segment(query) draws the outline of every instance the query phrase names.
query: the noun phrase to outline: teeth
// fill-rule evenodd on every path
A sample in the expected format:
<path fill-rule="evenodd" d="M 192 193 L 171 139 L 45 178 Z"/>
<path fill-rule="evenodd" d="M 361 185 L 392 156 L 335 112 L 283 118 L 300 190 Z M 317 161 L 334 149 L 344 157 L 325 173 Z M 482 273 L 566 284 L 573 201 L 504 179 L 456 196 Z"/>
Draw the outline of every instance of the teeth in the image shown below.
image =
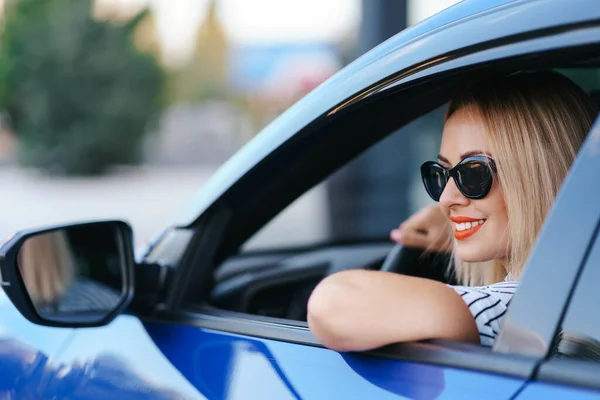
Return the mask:
<path fill-rule="evenodd" d="M 457 231 L 462 231 L 473 228 L 479 225 L 481 225 L 486 221 L 484 220 L 479 220 L 477 221 L 461 223 L 456 223 L 455 226 Z"/>

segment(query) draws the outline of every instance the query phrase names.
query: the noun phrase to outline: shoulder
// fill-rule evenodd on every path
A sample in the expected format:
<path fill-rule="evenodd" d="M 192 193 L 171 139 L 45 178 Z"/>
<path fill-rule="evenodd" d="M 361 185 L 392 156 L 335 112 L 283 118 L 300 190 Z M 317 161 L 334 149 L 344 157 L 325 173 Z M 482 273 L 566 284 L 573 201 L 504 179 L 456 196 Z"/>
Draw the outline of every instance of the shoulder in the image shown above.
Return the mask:
<path fill-rule="evenodd" d="M 486 286 L 478 286 L 474 287 L 466 286 L 451 286 L 459 295 L 465 299 L 476 301 L 481 301 L 487 299 L 494 299 L 508 305 L 518 287 L 519 282 L 515 281 L 506 281 Z"/>
<path fill-rule="evenodd" d="M 519 284 L 517 281 L 506 281 L 486 286 L 473 287 L 463 286 L 451 286 L 462 298 L 470 310 L 478 328 L 480 337 L 481 344 L 491 346 L 499 330 L 503 318 L 507 311 L 513 296 L 517 289 Z"/>

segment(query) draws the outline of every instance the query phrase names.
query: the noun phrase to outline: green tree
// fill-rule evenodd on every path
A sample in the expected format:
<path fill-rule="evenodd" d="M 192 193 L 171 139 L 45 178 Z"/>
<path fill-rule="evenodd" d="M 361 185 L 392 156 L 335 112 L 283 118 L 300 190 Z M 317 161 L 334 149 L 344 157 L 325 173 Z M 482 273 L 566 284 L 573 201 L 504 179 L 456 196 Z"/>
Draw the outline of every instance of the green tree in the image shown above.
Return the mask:
<path fill-rule="evenodd" d="M 17 0 L 7 6 L 5 25 L 0 37 L 0 103 L 8 111 L 20 143 L 20 160 L 22 164 L 42 168 L 48 172 L 75 175 L 88 175 L 104 173 L 108 167 L 118 164 L 132 164 L 140 161 L 144 136 L 160 111 L 160 96 L 164 78 L 162 71 L 153 57 L 134 48 L 132 37 L 135 27 L 143 17 L 143 12 L 128 23 L 123 24 L 95 21 L 91 16 L 91 0 Z"/>

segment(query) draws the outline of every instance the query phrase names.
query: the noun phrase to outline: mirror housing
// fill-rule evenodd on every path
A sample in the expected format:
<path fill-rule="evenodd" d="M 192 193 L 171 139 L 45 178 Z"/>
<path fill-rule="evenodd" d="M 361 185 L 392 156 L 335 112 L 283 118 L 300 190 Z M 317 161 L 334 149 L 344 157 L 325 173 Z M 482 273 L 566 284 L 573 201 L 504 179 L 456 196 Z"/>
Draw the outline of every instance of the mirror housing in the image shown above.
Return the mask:
<path fill-rule="evenodd" d="M 32 322 L 40 325 L 60 327 L 92 327 L 106 325 L 128 306 L 134 295 L 134 263 L 133 234 L 130 225 L 122 221 L 99 221 L 55 226 L 21 231 L 7 237 L 0 245 L 0 284 L 8 297 L 23 316 Z"/>

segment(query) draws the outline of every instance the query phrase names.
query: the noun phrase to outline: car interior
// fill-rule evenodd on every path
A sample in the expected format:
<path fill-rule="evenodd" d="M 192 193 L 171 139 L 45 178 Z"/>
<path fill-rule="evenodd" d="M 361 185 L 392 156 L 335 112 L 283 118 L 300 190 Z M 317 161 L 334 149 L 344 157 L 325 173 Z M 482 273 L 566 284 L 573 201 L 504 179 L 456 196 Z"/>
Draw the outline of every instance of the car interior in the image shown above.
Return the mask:
<path fill-rule="evenodd" d="M 327 177 L 323 176 L 319 183 L 301 195 L 292 194 L 296 200 L 283 198 L 280 204 L 290 204 L 286 209 L 277 209 L 276 205 L 264 213 L 269 215 L 268 223 L 257 226 L 248 225 L 255 233 L 238 246 L 221 249 L 222 260 L 214 270 L 209 304 L 217 309 L 233 311 L 253 316 L 273 317 L 301 323 L 306 321 L 306 304 L 312 290 L 326 276 L 345 269 L 361 269 L 379 270 L 387 262 L 386 270 L 431 279 L 452 284 L 458 283 L 452 273 L 452 257 L 448 254 L 439 254 L 395 246 L 388 238 L 388 232 L 381 232 L 380 237 L 354 238 L 327 238 L 327 234 L 312 241 L 308 238 L 300 238 L 297 242 L 269 244 L 268 240 L 260 242 L 260 236 L 269 237 L 269 229 L 275 229 L 277 222 L 286 223 L 286 212 L 309 198 L 313 190 L 323 190 L 327 183 Z M 525 59 L 516 60 L 461 76 L 463 80 L 482 79 L 491 74 L 505 74 L 528 68 L 552 68 L 569 77 L 600 103 L 600 59 L 597 52 L 586 52 L 578 57 L 565 57 L 564 51 L 557 56 L 546 54 L 537 58 L 530 55 Z M 436 157 L 441 137 L 444 107 L 452 91 L 462 81 L 457 78 L 454 83 L 445 86 L 440 79 L 434 101 L 420 103 L 422 108 L 395 125 L 390 123 L 387 133 L 373 139 L 373 143 L 357 143 L 356 157 L 361 152 L 379 145 L 386 145 L 386 137 L 416 133 L 412 122 L 426 120 L 431 122 L 429 132 L 417 132 L 424 139 L 419 143 L 423 150 L 419 155 L 422 161 Z M 414 183 L 405 189 L 413 200 L 413 212 L 427 204 L 428 199 L 421 185 L 417 165 L 408 180 Z M 401 221 L 390 221 L 390 229 L 396 227 Z M 394 116 L 391 107 L 387 112 Z"/>
<path fill-rule="evenodd" d="M 419 249 L 398 247 L 388 239 L 386 231 L 379 238 L 337 238 L 331 242 L 310 243 L 310 239 L 298 238 L 295 246 L 283 245 L 278 249 L 266 249 L 259 246 L 268 246 L 269 230 L 288 222 L 284 214 L 312 195 L 309 191 L 283 211 L 244 245 L 240 254 L 228 258 L 214 272 L 215 285 L 211 293 L 211 304 L 223 309 L 257 315 L 306 322 L 306 305 L 313 288 L 326 276 L 345 269 L 381 269 L 388 256 L 388 264 L 384 270 L 451 283 L 457 283 L 453 275 L 450 255 L 423 251 Z M 423 147 L 430 149 L 423 157 L 434 157 L 439 147 L 444 107 L 438 107 L 420 120 L 433 120 Z M 420 176 L 416 165 L 408 180 L 413 182 L 408 190 L 420 190 Z M 414 201 L 413 212 L 428 202 L 422 189 Z M 409 124 L 393 135 L 406 134 L 408 130 L 414 130 L 414 124 Z M 390 229 L 398 225 L 402 221 L 390 221 Z M 325 190 L 322 183 L 312 190 Z M 260 241 L 261 234 L 268 241 Z M 389 257 L 391 250 L 397 257 Z"/>

